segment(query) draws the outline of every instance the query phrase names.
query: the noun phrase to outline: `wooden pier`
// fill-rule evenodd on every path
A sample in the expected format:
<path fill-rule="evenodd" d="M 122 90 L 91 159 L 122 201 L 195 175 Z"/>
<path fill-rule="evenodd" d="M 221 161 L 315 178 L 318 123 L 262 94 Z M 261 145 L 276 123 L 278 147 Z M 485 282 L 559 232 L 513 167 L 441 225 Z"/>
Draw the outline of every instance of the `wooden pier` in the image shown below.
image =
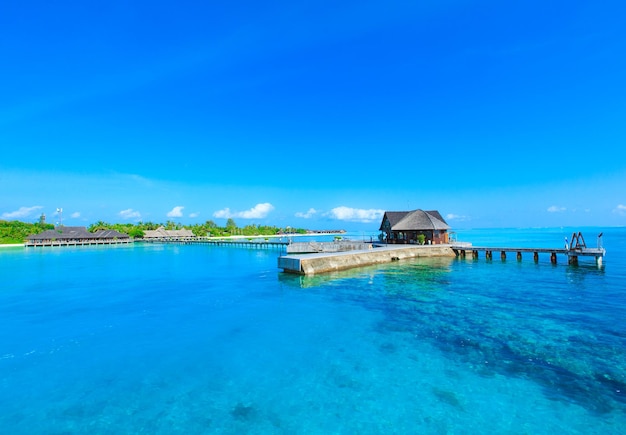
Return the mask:
<path fill-rule="evenodd" d="M 517 261 L 522 261 L 522 253 L 533 253 L 533 258 L 535 262 L 539 262 L 539 253 L 546 253 L 550 255 L 550 260 L 552 264 L 557 264 L 557 254 L 567 255 L 569 265 L 578 265 L 579 257 L 594 257 L 597 265 L 601 268 L 606 251 L 602 246 L 601 240 L 602 232 L 598 237 L 598 248 L 592 248 L 587 247 L 581 232 L 572 234 L 572 239 L 571 246 L 566 240 L 566 244 L 564 248 L 536 248 L 514 247 L 478 247 L 461 244 L 451 246 L 458 258 L 466 258 L 470 257 L 476 260 L 479 256 L 479 252 L 484 252 L 486 260 L 493 260 L 493 252 L 499 252 L 501 260 L 506 260 L 508 253 L 515 253 Z"/>
<path fill-rule="evenodd" d="M 146 243 L 158 243 L 175 244 L 196 245 L 196 244 L 217 246 L 242 247 L 260 249 L 268 249 L 277 248 L 282 250 L 285 246 L 289 245 L 289 242 L 276 240 L 277 241 L 269 241 L 232 239 L 228 240 L 220 239 L 212 239 L 200 237 L 176 237 L 174 238 L 169 237 L 165 238 L 159 238 L 141 239 L 135 241 Z"/>

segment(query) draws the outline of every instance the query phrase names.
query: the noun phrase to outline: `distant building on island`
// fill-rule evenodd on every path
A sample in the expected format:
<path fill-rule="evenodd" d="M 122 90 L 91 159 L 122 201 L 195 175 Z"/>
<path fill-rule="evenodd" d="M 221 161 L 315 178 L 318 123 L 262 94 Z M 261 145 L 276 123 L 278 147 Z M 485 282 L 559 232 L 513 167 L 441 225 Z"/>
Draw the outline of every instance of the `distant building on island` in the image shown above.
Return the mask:
<path fill-rule="evenodd" d="M 28 236 L 26 246 L 64 246 L 71 245 L 102 244 L 130 243 L 131 239 L 127 234 L 121 233 L 115 230 L 100 230 L 94 233 L 90 232 L 84 227 L 57 226 L 54 230 L 47 230 L 41 233 Z"/>
<path fill-rule="evenodd" d="M 162 226 L 154 230 L 144 230 L 144 239 L 175 239 L 195 237 L 192 231 L 187 229 L 173 230 L 167 230 Z"/>
<path fill-rule="evenodd" d="M 394 244 L 415 244 L 419 243 L 420 235 L 423 235 L 425 244 L 437 244 L 448 243 L 449 239 L 448 232 L 450 228 L 438 211 L 425 211 L 418 209 L 411 211 L 386 211 L 383 216 L 379 230 L 383 232 L 383 241 Z"/>

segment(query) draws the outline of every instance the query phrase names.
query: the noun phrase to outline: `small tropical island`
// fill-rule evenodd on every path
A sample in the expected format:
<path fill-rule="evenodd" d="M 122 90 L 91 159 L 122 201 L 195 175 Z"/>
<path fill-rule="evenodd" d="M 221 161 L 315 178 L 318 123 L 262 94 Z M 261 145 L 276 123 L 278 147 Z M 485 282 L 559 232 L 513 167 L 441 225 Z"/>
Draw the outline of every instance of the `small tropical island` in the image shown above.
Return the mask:
<path fill-rule="evenodd" d="M 52 237 L 55 233 L 68 235 L 72 231 L 75 238 L 100 235 L 104 237 L 117 238 L 141 239 L 158 231 L 175 232 L 191 237 L 213 237 L 217 238 L 236 237 L 262 237 L 301 234 L 345 233 L 345 230 L 326 230 L 318 231 L 299 228 L 251 224 L 241 227 L 231 218 L 226 221 L 226 226 L 220 226 L 211 220 L 198 224 L 185 225 L 168 220 L 164 223 L 145 222 L 129 223 L 110 223 L 99 221 L 86 227 L 55 226 L 45 222 L 43 215 L 37 223 L 28 223 L 15 220 L 9 221 L 0 219 L 0 245 L 14 245 L 23 244 L 33 236 L 39 235 Z"/>

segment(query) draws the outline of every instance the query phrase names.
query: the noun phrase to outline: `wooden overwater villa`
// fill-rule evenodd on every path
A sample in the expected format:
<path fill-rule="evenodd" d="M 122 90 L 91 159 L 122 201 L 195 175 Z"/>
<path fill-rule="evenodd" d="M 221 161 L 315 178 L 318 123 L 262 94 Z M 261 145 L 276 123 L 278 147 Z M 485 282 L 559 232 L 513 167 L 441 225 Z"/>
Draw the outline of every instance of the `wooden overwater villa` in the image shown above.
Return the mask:
<path fill-rule="evenodd" d="M 69 246 L 96 245 L 103 245 L 126 244 L 134 242 L 128 235 L 114 230 L 101 230 L 94 233 L 89 232 L 85 227 L 62 226 L 58 226 L 52 230 L 47 230 L 41 233 L 28 236 L 24 246 L 29 247 L 46 247 Z"/>
<path fill-rule="evenodd" d="M 448 231 L 450 228 L 438 211 L 424 211 L 419 209 L 411 211 L 386 211 L 383 216 L 379 230 L 383 233 L 383 241 L 388 244 L 445 244 L 449 242 L 449 238 Z"/>

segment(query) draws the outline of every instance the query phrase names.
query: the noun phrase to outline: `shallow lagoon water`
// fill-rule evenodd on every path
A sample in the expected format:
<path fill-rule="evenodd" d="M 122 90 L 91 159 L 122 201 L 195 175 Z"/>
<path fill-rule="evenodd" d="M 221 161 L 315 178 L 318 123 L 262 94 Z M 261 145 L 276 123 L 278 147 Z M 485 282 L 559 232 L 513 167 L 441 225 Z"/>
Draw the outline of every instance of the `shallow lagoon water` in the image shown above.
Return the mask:
<path fill-rule="evenodd" d="M 604 244 L 608 251 L 602 270 L 590 262 L 568 267 L 564 256 L 555 267 L 545 256 L 535 265 L 530 254 L 523 261 L 434 259 L 419 259 L 313 277 L 284 275 L 276 267 L 277 251 L 227 247 L 137 244 L 133 246 L 0 250 L 0 427 L 8 433 L 428 433 L 621 433 L 626 422 L 626 229 L 604 229 Z M 459 239 L 479 244 L 560 246 L 569 229 L 510 230 L 459 231 Z M 587 244 L 595 244 L 595 229 L 590 229 Z"/>

